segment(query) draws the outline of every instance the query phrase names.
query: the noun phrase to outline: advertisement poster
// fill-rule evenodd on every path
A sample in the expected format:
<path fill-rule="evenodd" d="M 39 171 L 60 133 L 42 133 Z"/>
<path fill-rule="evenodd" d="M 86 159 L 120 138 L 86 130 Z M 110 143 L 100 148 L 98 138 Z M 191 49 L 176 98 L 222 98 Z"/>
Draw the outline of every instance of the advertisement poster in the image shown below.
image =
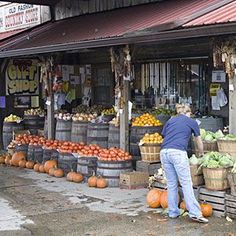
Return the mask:
<path fill-rule="evenodd" d="M 6 95 L 38 95 L 39 93 L 39 69 L 35 60 L 11 60 L 8 65 L 6 69 Z"/>

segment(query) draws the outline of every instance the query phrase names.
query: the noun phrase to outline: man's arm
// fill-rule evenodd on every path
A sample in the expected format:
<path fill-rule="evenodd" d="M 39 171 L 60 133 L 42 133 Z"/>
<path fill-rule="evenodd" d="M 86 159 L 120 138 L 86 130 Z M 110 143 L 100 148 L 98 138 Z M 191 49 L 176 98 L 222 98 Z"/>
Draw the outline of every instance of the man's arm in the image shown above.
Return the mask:
<path fill-rule="evenodd" d="M 203 155 L 204 154 L 203 149 L 203 143 L 201 139 L 201 136 L 196 136 L 198 137 L 194 137 L 197 145 L 197 149 L 199 153 L 199 155 Z"/>

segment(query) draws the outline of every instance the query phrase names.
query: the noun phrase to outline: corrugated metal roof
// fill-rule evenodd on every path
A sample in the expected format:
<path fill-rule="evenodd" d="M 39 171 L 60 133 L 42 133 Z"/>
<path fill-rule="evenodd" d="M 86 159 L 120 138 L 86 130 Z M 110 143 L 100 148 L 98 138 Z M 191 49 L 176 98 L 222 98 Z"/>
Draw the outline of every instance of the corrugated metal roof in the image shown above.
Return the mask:
<path fill-rule="evenodd" d="M 20 30 L 16 30 L 4 32 L 0 33 L 0 40 L 3 40 L 7 38 L 17 34 L 25 30 L 26 29 L 18 29 Z"/>
<path fill-rule="evenodd" d="M 215 24 L 232 22 L 236 22 L 236 1 L 233 1 L 233 2 L 221 7 L 196 19 L 191 21 L 186 24 L 182 25 L 185 27 L 188 27 L 206 25 Z"/>
<path fill-rule="evenodd" d="M 99 13 L 80 16 L 66 19 L 47 24 L 46 25 L 37 27 L 29 31 L 16 39 L 10 42 L 11 46 L 7 46 L 8 50 L 27 48 L 39 47 L 51 45 L 57 45 L 99 39 L 121 37 L 129 33 L 130 33 L 179 21 L 183 19 L 190 18 L 198 12 L 205 11 L 208 7 L 212 7 L 212 5 L 221 3 L 221 0 L 210 0 L 206 1 L 198 0 L 172 0 L 161 2 L 125 8 Z"/>

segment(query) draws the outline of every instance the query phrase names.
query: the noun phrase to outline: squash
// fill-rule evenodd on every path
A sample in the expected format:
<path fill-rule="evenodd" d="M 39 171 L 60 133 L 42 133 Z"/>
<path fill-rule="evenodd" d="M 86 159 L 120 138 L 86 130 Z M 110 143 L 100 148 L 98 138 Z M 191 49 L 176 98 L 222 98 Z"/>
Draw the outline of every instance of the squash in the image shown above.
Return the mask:
<path fill-rule="evenodd" d="M 207 203 L 203 202 L 205 203 L 201 203 L 200 205 L 202 213 L 202 214 L 204 217 L 208 217 L 212 216 L 213 212 L 213 208 L 211 204 Z"/>
<path fill-rule="evenodd" d="M 67 181 L 71 181 L 72 182 L 73 181 L 73 177 L 75 173 L 76 175 L 76 172 L 72 171 L 68 173 L 66 177 Z"/>
<path fill-rule="evenodd" d="M 92 176 L 88 178 L 88 186 L 91 187 L 96 187 L 97 185 L 97 177 L 96 176 Z"/>
<path fill-rule="evenodd" d="M 79 173 L 74 173 L 72 177 L 72 181 L 76 183 L 81 183 L 83 180 L 83 175 Z"/>
<path fill-rule="evenodd" d="M 51 167 L 53 168 L 50 168 L 48 173 L 50 176 L 54 176 L 55 167 Z"/>
<path fill-rule="evenodd" d="M 180 209 L 183 209 L 185 212 L 187 210 L 185 201 L 183 200 L 180 204 Z"/>
<path fill-rule="evenodd" d="M 157 208 L 161 206 L 161 202 L 160 202 L 162 191 L 161 191 L 158 189 L 153 188 L 153 189 L 150 190 L 147 195 L 146 200 L 147 203 L 150 208 Z"/>
<path fill-rule="evenodd" d="M 35 164 L 33 161 L 27 161 L 26 164 L 26 168 L 31 169 L 33 169 Z"/>
<path fill-rule="evenodd" d="M 37 163 L 35 164 L 33 169 L 35 170 L 33 171 L 39 172 L 39 169 L 40 165 L 41 164 Z"/>
<path fill-rule="evenodd" d="M 97 188 L 106 188 L 108 185 L 108 183 L 106 179 L 102 177 L 98 177 L 97 180 Z"/>
<path fill-rule="evenodd" d="M 165 190 L 161 193 L 160 202 L 161 207 L 165 209 L 166 208 L 168 208 L 168 194 L 167 190 Z"/>
<path fill-rule="evenodd" d="M 49 173 L 49 169 L 51 169 L 53 167 L 57 167 L 57 161 L 55 160 L 49 160 L 45 162 L 44 167 L 46 173 Z"/>
<path fill-rule="evenodd" d="M 60 178 L 64 176 L 64 171 L 61 169 L 55 169 L 54 172 L 54 176 L 58 178 Z"/>
<path fill-rule="evenodd" d="M 24 152 L 20 151 L 19 152 L 15 152 L 12 157 L 12 165 L 17 166 L 19 166 L 19 162 L 22 160 L 26 160 L 26 156 Z"/>
<path fill-rule="evenodd" d="M 26 166 L 26 160 L 21 160 L 18 165 L 20 166 L 18 167 L 25 168 Z"/>
<path fill-rule="evenodd" d="M 45 173 L 44 165 L 42 164 L 40 164 L 39 167 L 39 172 L 41 173 Z"/>

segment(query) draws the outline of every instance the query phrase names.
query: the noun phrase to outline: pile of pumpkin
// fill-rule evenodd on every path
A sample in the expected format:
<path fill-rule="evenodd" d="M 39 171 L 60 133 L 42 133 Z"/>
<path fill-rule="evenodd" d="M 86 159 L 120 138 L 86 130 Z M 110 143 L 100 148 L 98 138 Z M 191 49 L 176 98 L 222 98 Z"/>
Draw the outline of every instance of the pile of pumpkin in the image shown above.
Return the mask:
<path fill-rule="evenodd" d="M 0 157 L 0 164 L 4 164 L 10 166 L 18 167 L 23 168 L 32 169 L 36 172 L 43 173 L 47 173 L 48 175 L 60 178 L 64 177 L 64 170 L 57 167 L 57 161 L 55 160 L 49 160 L 44 163 L 45 164 L 36 163 L 32 161 L 28 160 L 27 162 L 26 157 L 26 156 L 24 152 L 18 151 L 20 152 L 15 152 L 12 156 L 9 154 L 1 154 Z M 88 186 L 91 187 L 104 188 L 108 186 L 108 182 L 102 177 L 101 176 L 97 177 L 93 175 L 93 176 L 89 177 L 88 182 Z M 83 175 L 80 173 L 76 173 L 78 172 L 71 171 L 66 175 L 66 179 L 69 181 L 77 183 L 81 183 L 84 179 Z"/>
<path fill-rule="evenodd" d="M 168 199 L 167 190 L 162 190 L 155 188 L 154 188 L 150 190 L 147 195 L 146 198 L 147 203 L 150 208 L 158 208 L 162 207 L 164 209 L 168 208 Z M 205 203 L 200 203 L 201 210 L 204 217 L 208 217 L 212 216 L 213 212 L 213 209 L 211 204 L 207 203 L 203 202 Z M 186 204 L 184 200 L 180 202 L 179 207 L 181 209 L 185 211 L 187 211 Z M 180 200 L 180 197 L 179 198 Z"/>

